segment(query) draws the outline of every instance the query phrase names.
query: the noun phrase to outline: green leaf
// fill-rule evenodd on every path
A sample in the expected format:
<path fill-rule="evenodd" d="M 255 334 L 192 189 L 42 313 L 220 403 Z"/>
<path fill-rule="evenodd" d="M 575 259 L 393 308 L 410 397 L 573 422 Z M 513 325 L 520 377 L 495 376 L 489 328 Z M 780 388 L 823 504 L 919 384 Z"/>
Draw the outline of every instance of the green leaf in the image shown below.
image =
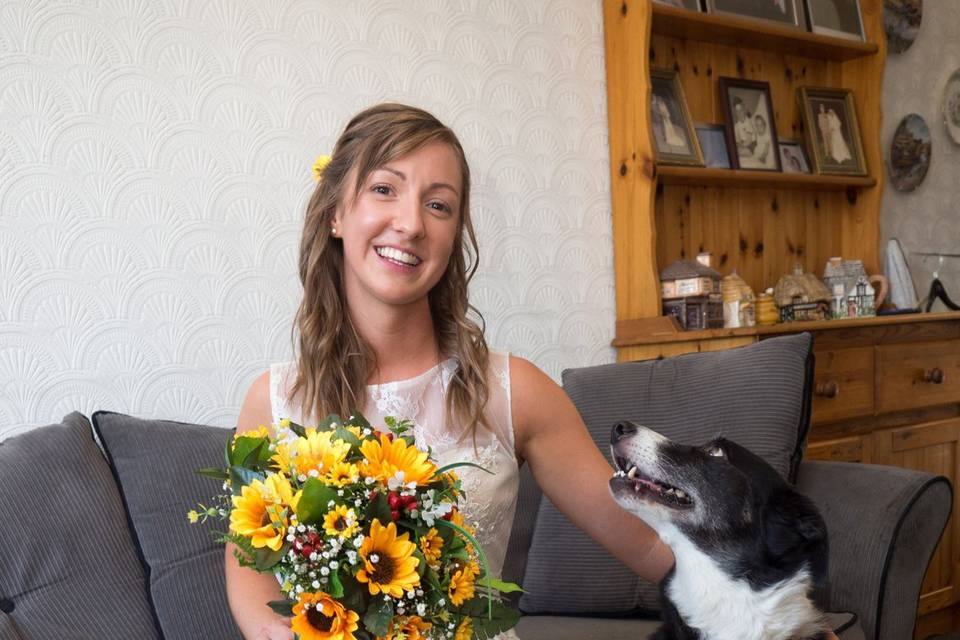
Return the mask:
<path fill-rule="evenodd" d="M 336 424 L 340 425 L 342 422 L 338 414 L 330 414 L 320 422 L 317 426 L 317 431 L 329 431 L 334 429 L 333 425 Z"/>
<path fill-rule="evenodd" d="M 337 492 L 316 478 L 309 478 L 304 485 L 301 496 L 297 504 L 296 513 L 300 522 L 304 524 L 315 524 L 321 522 L 329 510 L 328 504 L 331 500 L 337 501 Z"/>
<path fill-rule="evenodd" d="M 517 624 L 520 616 L 519 612 L 510 607 L 498 602 L 493 603 L 492 607 L 484 607 L 481 599 L 475 598 L 461 607 L 461 612 L 471 616 L 473 620 L 473 638 L 479 640 L 486 640 L 512 628 Z"/>
<path fill-rule="evenodd" d="M 265 474 L 238 466 L 231 466 L 229 470 L 230 474 L 231 486 L 234 495 L 240 495 L 242 487 L 252 484 L 253 480 L 265 481 Z"/>
<path fill-rule="evenodd" d="M 361 430 L 366 429 L 372 429 L 370 424 L 366 418 L 362 414 L 358 413 L 354 413 L 347 421 L 347 425 L 359 427 Z"/>
<path fill-rule="evenodd" d="M 288 542 L 279 549 L 275 551 L 267 548 L 261 548 L 254 551 L 254 558 L 255 566 L 258 571 L 264 572 L 273 568 L 289 550 L 290 546 Z"/>
<path fill-rule="evenodd" d="M 294 432 L 298 437 L 302 438 L 306 436 L 306 431 L 303 426 L 298 424 L 291 421 L 289 425 L 290 430 Z"/>
<path fill-rule="evenodd" d="M 293 602 L 289 600 L 279 600 L 277 601 L 271 601 L 267 603 L 272 610 L 279 615 L 286 617 L 293 617 Z"/>
<path fill-rule="evenodd" d="M 480 563 L 482 567 L 482 576 L 490 576 L 489 565 L 485 554 L 479 542 L 467 531 L 461 527 L 447 520 L 440 519 L 436 521 L 437 525 L 455 530 L 470 542 L 476 551 Z M 488 592 L 487 598 L 488 608 L 488 615 L 492 615 L 491 610 L 493 602 L 492 595 Z"/>
<path fill-rule="evenodd" d="M 259 469 L 262 455 L 265 450 L 268 451 L 266 439 L 259 439 L 258 443 L 244 458 L 241 466 L 250 469 Z"/>
<path fill-rule="evenodd" d="M 381 490 L 375 500 L 371 500 L 367 507 L 365 514 L 367 521 L 372 523 L 374 519 L 378 520 L 385 526 L 393 521 L 386 494 Z"/>
<path fill-rule="evenodd" d="M 263 446 L 267 439 L 260 437 L 249 437 L 241 435 L 235 439 L 230 455 L 229 466 L 241 466 L 252 467 L 247 462 L 249 455 L 255 450 L 259 453 L 259 447 Z M 252 460 L 256 460 L 255 456 Z"/>
<path fill-rule="evenodd" d="M 495 590 L 501 593 L 508 593 L 523 592 L 524 590 L 517 584 L 496 579 L 488 576 L 485 576 L 476 580 L 476 584 L 479 586 Z"/>
<path fill-rule="evenodd" d="M 474 463 L 466 462 L 458 462 L 446 465 L 440 468 L 435 472 L 433 477 L 436 478 L 450 470 L 461 467 L 471 467 L 479 469 L 489 474 L 494 475 L 494 473 L 483 467 Z"/>
<path fill-rule="evenodd" d="M 328 594 L 333 598 L 341 599 L 344 594 L 344 588 L 339 576 L 339 571 L 332 571 L 329 575 L 329 581 Z"/>
<path fill-rule="evenodd" d="M 377 596 L 370 604 L 363 618 L 364 627 L 372 634 L 376 636 L 386 636 L 389 630 L 390 624 L 394 614 L 393 602 L 381 596 Z"/>
<path fill-rule="evenodd" d="M 360 439 L 355 435 L 344 427 L 339 425 L 334 432 L 334 437 L 348 443 L 353 447 L 359 447 L 361 443 Z"/>
<path fill-rule="evenodd" d="M 346 607 L 361 614 L 366 610 L 368 605 L 369 591 L 366 585 L 357 581 L 352 575 L 347 574 L 341 577 L 341 582 L 343 589 L 343 595 L 340 601 Z"/>
<path fill-rule="evenodd" d="M 428 567 L 426 559 L 422 552 L 419 548 L 415 548 L 412 555 L 418 559 L 417 571 L 419 576 L 422 578 L 427 570 Z"/>
<path fill-rule="evenodd" d="M 209 467 L 197 470 L 197 474 L 223 481 L 229 479 L 229 474 L 222 469 Z"/>

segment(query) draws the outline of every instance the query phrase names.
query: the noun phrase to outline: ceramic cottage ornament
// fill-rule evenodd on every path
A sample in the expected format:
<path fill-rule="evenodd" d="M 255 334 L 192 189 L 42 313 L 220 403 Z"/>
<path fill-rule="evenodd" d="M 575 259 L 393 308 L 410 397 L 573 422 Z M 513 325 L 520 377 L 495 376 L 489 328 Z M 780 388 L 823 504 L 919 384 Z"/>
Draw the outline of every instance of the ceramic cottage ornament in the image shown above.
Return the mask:
<path fill-rule="evenodd" d="M 709 254 L 701 254 L 697 261 L 689 260 L 679 260 L 664 268 L 660 276 L 664 315 L 673 315 L 684 329 L 692 330 L 696 329 L 723 328 L 722 296 L 720 290 L 720 274 L 709 265 Z"/>
<path fill-rule="evenodd" d="M 802 266 L 798 263 L 795 268 L 793 274 L 781 277 L 774 290 L 774 299 L 780 311 L 780 322 L 786 322 L 808 320 L 827 320 L 830 311 L 831 293 L 823 282 L 813 274 L 804 272 Z"/>

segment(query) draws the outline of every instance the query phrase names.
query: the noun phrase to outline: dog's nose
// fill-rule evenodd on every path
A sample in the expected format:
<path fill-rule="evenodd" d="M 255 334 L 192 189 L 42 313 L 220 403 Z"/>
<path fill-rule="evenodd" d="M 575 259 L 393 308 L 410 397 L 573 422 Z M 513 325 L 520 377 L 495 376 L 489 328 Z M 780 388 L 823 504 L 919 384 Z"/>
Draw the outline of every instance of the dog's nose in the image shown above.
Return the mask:
<path fill-rule="evenodd" d="M 611 443 L 614 444 L 621 439 L 635 434 L 638 432 L 637 428 L 632 422 L 619 422 L 613 426 L 611 436 Z"/>

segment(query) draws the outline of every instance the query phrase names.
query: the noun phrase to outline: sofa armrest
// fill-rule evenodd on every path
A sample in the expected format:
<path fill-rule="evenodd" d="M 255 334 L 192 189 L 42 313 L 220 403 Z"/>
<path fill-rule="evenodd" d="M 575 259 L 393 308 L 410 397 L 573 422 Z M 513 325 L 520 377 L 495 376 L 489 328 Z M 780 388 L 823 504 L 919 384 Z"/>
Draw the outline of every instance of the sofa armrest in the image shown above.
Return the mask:
<path fill-rule="evenodd" d="M 829 534 L 829 609 L 852 611 L 858 615 L 866 638 L 913 638 L 917 605 L 924 574 L 951 512 L 953 496 L 951 484 L 945 477 L 901 468 L 854 463 L 810 461 L 801 464 L 796 488 L 811 498 L 819 508 L 826 522 Z"/>

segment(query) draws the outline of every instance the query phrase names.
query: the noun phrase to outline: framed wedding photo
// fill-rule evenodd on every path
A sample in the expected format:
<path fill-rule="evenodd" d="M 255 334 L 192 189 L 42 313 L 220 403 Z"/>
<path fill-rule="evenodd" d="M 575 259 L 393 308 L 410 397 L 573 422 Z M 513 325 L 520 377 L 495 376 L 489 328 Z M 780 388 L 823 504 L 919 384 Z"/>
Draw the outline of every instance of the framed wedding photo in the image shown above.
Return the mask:
<path fill-rule="evenodd" d="M 695 127 L 698 139 L 703 155 L 706 167 L 713 168 L 730 169 L 730 162 L 727 144 L 725 127 L 722 125 L 702 123 L 697 123 Z"/>
<path fill-rule="evenodd" d="M 863 24 L 859 6 L 859 0 L 806 0 L 807 6 L 807 15 L 811 31 L 818 34 L 827 35 L 860 41 L 865 41 Z"/>
<path fill-rule="evenodd" d="M 803 0 L 705 0 L 707 11 L 711 13 L 742 17 L 803 29 L 805 26 L 803 20 Z"/>
<path fill-rule="evenodd" d="M 657 162 L 664 164 L 699 166 L 704 166 L 702 153 L 696 136 L 677 72 L 673 70 L 659 69 L 651 69 L 651 124 Z"/>
<path fill-rule="evenodd" d="M 846 175 L 867 175 L 867 170 L 852 91 L 845 89 L 806 87 L 798 87 L 797 92 L 799 106 L 811 161 L 815 172 L 821 174 Z"/>
<path fill-rule="evenodd" d="M 811 171 L 802 146 L 797 140 L 780 139 L 779 144 L 779 149 L 782 169 L 784 173 L 793 173 L 810 174 Z"/>
<path fill-rule="evenodd" d="M 725 120 L 727 142 L 732 169 L 777 171 L 781 170 L 779 150 L 769 83 L 729 77 L 719 77 L 720 94 Z"/>

